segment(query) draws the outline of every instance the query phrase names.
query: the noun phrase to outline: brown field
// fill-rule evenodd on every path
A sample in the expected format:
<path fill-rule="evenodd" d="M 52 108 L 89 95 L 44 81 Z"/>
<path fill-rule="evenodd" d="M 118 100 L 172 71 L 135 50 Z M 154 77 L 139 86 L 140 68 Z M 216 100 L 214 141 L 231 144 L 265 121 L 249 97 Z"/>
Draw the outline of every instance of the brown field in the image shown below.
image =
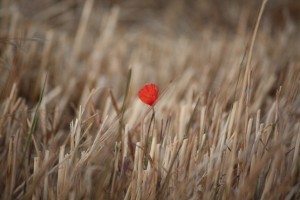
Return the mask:
<path fill-rule="evenodd" d="M 170 0 L 130 0 L 126 1 L 110 0 L 45 0 L 19 1 L 0 0 L 0 199 L 138 199 L 144 200 L 153 199 L 272 199 L 300 199 L 300 4 L 299 0 L 273 1 L 203 0 L 196 1 Z M 139 90 L 145 83 L 156 83 L 160 90 L 159 98 L 153 108 L 142 103 L 137 96 Z"/>

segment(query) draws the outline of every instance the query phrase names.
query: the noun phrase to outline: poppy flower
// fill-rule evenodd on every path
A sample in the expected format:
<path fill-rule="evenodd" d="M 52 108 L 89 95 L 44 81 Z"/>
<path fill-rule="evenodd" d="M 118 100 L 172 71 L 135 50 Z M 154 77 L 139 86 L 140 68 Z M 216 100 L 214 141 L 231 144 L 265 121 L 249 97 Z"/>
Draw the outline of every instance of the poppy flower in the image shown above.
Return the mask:
<path fill-rule="evenodd" d="M 154 104 L 158 97 L 159 90 L 156 84 L 146 84 L 139 90 L 138 95 L 138 96 L 142 102 L 151 106 Z"/>

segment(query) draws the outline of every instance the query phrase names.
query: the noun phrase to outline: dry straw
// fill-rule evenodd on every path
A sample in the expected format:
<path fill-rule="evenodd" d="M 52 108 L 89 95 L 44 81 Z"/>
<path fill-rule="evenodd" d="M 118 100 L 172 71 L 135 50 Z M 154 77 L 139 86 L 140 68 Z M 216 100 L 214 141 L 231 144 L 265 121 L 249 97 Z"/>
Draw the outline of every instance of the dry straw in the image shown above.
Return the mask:
<path fill-rule="evenodd" d="M 273 21 L 269 14 L 273 5 L 264 13 L 267 1 L 263 1 L 258 13 L 258 5 L 249 4 L 241 10 L 235 32 L 220 26 L 203 22 L 197 31 L 191 31 L 198 23 L 198 17 L 190 13 L 189 9 L 215 8 L 207 1 L 192 8 L 182 2 L 177 4 L 166 0 L 166 6 L 151 8 L 153 12 L 147 12 L 142 5 L 134 1 L 129 5 L 120 3 L 111 7 L 107 2 L 88 0 L 83 3 L 57 3 L 50 1 L 48 5 L 36 4 L 30 8 L 24 4 L 2 0 L 0 14 L 0 78 L 0 192 L 1 199 L 300 199 L 300 125 L 299 116 L 300 99 L 299 90 L 300 71 L 299 52 L 294 44 L 299 44 L 299 27 L 294 26 L 292 21 L 288 21 L 284 30 L 272 34 L 272 27 L 267 26 Z M 147 82 L 155 82 L 160 88 L 160 95 L 153 108 L 142 104 L 137 97 L 138 89 Z M 258 16 L 252 32 L 251 26 L 256 12 Z"/>

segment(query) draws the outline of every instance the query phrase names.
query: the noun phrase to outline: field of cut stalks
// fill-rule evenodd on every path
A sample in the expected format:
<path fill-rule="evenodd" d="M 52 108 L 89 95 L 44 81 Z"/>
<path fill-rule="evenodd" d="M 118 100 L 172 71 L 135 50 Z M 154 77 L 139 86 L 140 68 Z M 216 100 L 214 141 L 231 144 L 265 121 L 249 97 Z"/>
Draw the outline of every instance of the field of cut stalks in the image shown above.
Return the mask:
<path fill-rule="evenodd" d="M 68 0 L 22 0 L 16 1 L 0 0 L 0 199 L 60 199 L 94 199 L 98 200 L 121 199 L 159 200 L 212 199 L 300 199 L 300 2 L 296 0 L 243 1 L 233 0 L 192 1 L 174 0 L 158 1 Z M 138 92 L 147 82 L 159 85 L 159 97 L 153 106 L 146 105 L 138 98 Z"/>

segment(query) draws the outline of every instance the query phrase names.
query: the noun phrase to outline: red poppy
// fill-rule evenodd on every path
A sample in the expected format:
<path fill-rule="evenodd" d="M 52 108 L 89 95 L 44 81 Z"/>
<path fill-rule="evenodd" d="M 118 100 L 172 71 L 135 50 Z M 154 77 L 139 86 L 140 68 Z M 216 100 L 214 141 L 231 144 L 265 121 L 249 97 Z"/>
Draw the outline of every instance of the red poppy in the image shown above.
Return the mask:
<path fill-rule="evenodd" d="M 151 106 L 154 104 L 158 97 L 159 90 L 158 89 L 157 85 L 153 84 L 146 84 L 139 90 L 138 95 L 138 96 L 142 102 Z"/>

